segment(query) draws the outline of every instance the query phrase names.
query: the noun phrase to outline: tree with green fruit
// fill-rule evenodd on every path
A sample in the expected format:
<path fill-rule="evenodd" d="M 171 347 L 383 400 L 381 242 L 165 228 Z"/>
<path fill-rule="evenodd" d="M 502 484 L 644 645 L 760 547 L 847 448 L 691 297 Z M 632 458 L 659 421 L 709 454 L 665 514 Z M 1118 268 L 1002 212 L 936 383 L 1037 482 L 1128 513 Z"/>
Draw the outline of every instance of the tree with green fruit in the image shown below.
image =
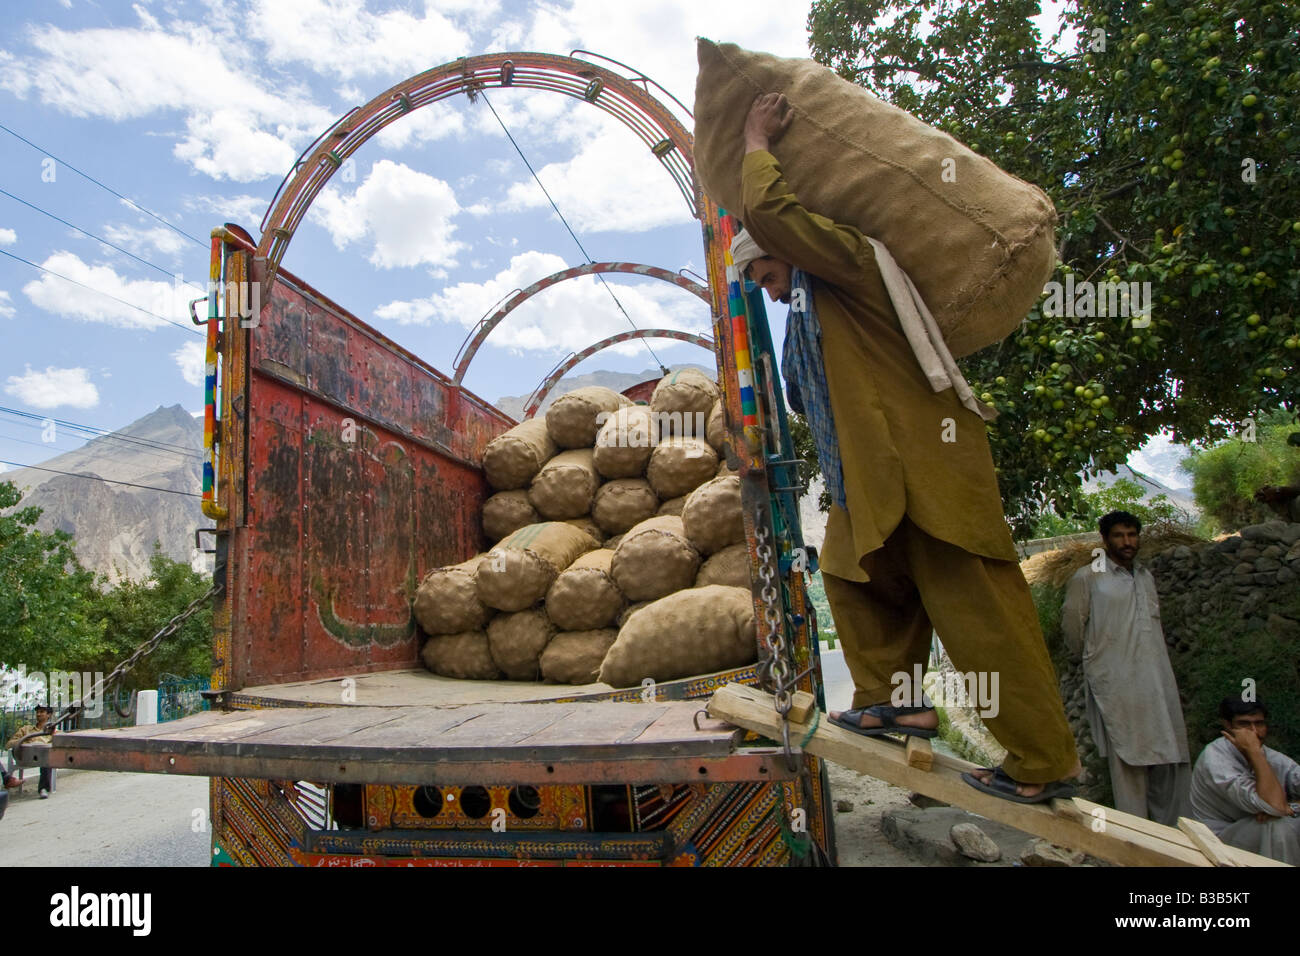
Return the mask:
<path fill-rule="evenodd" d="M 1080 475 L 1113 469 L 1151 436 L 1167 428 L 1178 442 L 1216 440 L 1262 409 L 1296 410 L 1300 327 L 1300 44 L 1300 5 L 1244 1 L 1068 2 L 1062 20 L 1072 39 L 1041 36 L 1032 20 L 1041 5 L 1030 0 L 907 0 L 815 0 L 808 21 L 812 54 L 819 61 L 1048 192 L 1060 215 L 1056 280 L 1150 282 L 1153 302 L 1149 326 L 1126 317 L 1047 315 L 1039 302 L 1011 337 L 960 362 L 976 393 L 1001 413 L 988 429 L 1008 517 L 1023 537 L 1046 507 L 1065 515 L 1083 513 Z"/>

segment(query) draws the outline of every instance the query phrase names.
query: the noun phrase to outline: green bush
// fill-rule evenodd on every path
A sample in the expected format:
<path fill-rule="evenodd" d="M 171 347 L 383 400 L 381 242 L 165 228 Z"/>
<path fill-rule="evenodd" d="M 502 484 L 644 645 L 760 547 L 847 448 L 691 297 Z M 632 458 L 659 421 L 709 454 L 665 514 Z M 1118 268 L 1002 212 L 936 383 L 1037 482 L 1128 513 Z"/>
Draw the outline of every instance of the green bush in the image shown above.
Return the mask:
<path fill-rule="evenodd" d="M 1287 445 L 1287 438 L 1295 429 L 1292 416 L 1283 410 L 1264 415 L 1253 427 L 1253 435 L 1248 424 L 1238 436 L 1194 452 L 1179 466 L 1192 475 L 1194 498 L 1214 532 L 1226 531 L 1278 517 L 1270 508 L 1254 500 L 1254 493 L 1264 486 L 1300 484 L 1300 449 Z"/>

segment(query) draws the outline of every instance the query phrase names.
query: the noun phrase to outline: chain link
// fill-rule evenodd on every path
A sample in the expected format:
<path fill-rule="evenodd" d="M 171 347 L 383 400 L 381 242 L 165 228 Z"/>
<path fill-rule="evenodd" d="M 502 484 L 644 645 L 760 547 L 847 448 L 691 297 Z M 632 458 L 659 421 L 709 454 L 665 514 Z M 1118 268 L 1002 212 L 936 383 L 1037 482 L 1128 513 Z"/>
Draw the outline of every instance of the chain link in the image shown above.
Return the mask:
<path fill-rule="evenodd" d="M 46 723 L 52 729 L 70 716 L 74 716 L 81 710 L 86 697 L 94 698 L 111 690 L 142 660 L 157 649 L 164 640 L 176 632 L 185 621 L 200 609 L 202 604 L 223 590 L 222 584 L 214 583 L 204 594 L 194 600 L 183 610 L 171 619 L 152 637 L 140 645 L 106 677 L 100 679 L 88 694 L 68 705 L 55 717 Z M 24 736 L 14 747 L 20 747 L 30 738 L 43 736 L 49 731 L 37 731 Z"/>

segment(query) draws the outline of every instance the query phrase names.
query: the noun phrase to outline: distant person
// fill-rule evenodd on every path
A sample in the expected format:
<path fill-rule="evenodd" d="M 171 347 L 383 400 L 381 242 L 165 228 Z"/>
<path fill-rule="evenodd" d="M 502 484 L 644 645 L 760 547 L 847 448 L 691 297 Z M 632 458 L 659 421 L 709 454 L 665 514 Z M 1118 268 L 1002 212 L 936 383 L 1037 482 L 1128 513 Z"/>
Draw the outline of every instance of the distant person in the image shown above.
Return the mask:
<path fill-rule="evenodd" d="M 1083 663 L 1088 721 L 1100 755 L 1108 759 L 1115 809 L 1171 826 L 1187 811 L 1187 795 L 1190 784 L 1190 754 L 1178 690 L 1160 624 L 1158 597 L 1152 573 L 1135 559 L 1140 545 L 1141 520 L 1126 511 L 1112 511 L 1098 521 L 1105 553 L 1075 573 L 1068 585 L 1062 612 L 1062 633 L 1071 656 Z"/>
<path fill-rule="evenodd" d="M 20 727 L 11 737 L 6 744 L 7 749 L 13 749 L 25 737 L 30 734 L 46 731 L 45 736 L 32 738 L 29 742 L 39 742 L 48 743 L 55 729 L 51 726 L 47 731 L 46 727 L 52 716 L 53 712 L 49 706 L 41 705 L 35 709 L 35 724 L 26 724 Z M 52 771 L 49 766 L 40 767 L 38 786 L 38 794 L 41 799 L 48 799 L 51 790 L 52 780 Z"/>
<path fill-rule="evenodd" d="M 1218 711 L 1224 727 L 1220 738 L 1207 745 L 1198 758 L 1192 776 L 1190 797 L 1193 815 L 1213 831 L 1223 843 L 1293 865 L 1300 865 L 1300 767 L 1292 758 L 1264 746 L 1269 713 L 1263 702 L 1224 698 Z"/>

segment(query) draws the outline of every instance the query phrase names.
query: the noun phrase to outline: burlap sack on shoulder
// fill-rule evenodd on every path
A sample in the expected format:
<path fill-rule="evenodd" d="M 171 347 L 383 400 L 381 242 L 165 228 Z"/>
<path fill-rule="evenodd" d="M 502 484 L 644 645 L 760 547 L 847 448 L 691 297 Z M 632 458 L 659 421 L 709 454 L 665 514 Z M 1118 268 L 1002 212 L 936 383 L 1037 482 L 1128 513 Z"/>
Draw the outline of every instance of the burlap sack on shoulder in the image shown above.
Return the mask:
<path fill-rule="evenodd" d="M 639 522 L 655 515 L 659 506 L 659 500 L 646 480 L 639 478 L 624 478 L 606 482 L 596 492 L 592 506 L 592 517 L 603 530 L 611 534 L 619 534 L 627 531 Z"/>
<path fill-rule="evenodd" d="M 526 488 L 545 462 L 557 453 L 558 448 L 549 436 L 544 420 L 530 418 L 493 439 L 485 448 L 483 466 L 488 483 L 498 491 Z"/>
<path fill-rule="evenodd" d="M 927 125 L 809 59 L 784 59 L 702 39 L 697 44 L 699 66 L 695 104 L 695 162 L 703 190 L 719 205 L 743 218 L 740 175 L 745 148 L 741 130 L 753 101 L 760 93 L 783 92 L 795 115 L 788 129 L 772 149 L 794 194 L 807 209 L 856 228 L 883 243 L 911 279 L 934 316 L 954 357 L 964 356 L 1004 338 L 1017 327 L 1041 293 L 1055 266 L 1055 209 L 1043 191 L 1008 174 L 949 135 Z"/>
<path fill-rule="evenodd" d="M 704 561 L 696 577 L 695 586 L 722 585 L 749 589 L 751 585 L 750 557 L 746 543 L 739 543 L 721 549 Z"/>
<path fill-rule="evenodd" d="M 545 604 L 549 617 L 562 630 L 580 631 L 607 627 L 615 622 L 626 602 L 610 574 L 613 550 L 597 549 L 581 556 L 557 576 L 546 595 Z"/>
<path fill-rule="evenodd" d="M 659 683 L 743 666 L 757 660 L 756 633 L 751 595 L 747 589 L 707 586 L 671 594 L 633 613 L 621 628 L 617 639 L 604 658 L 600 672 L 600 680 L 615 687 L 637 686 L 648 676 Z"/>
<path fill-rule="evenodd" d="M 601 475 L 607 479 L 642 477 L 654 446 L 658 443 L 660 437 L 657 419 L 647 406 L 632 405 L 617 410 L 607 417 L 596 436 L 594 448 L 594 464 Z"/>
<path fill-rule="evenodd" d="M 549 643 L 540 658 L 540 666 L 543 679 L 551 683 L 585 684 L 596 682 L 604 656 L 617 638 L 618 630 L 613 628 L 595 630 L 573 631 L 558 633 Z"/>
<path fill-rule="evenodd" d="M 717 383 L 697 369 L 687 368 L 670 373 L 657 384 L 651 398 L 650 407 L 656 418 L 661 437 L 682 436 L 704 437 L 708 416 L 719 395 Z"/>
<path fill-rule="evenodd" d="M 660 499 L 665 500 L 688 494 L 700 485 L 714 477 L 718 464 L 717 454 L 702 438 L 684 437 L 675 437 L 662 440 L 652 453 L 647 470 L 647 478 Z"/>
<path fill-rule="evenodd" d="M 521 489 L 497 492 L 485 500 L 482 511 L 482 520 L 485 533 L 489 541 L 496 542 L 522 527 L 531 524 L 538 523 L 541 519 L 528 499 L 527 491 Z"/>
<path fill-rule="evenodd" d="M 479 599 L 489 607 L 508 612 L 521 611 L 542 600 L 557 575 L 582 555 L 598 546 L 596 541 L 582 530 L 562 522 L 545 522 L 520 529 L 501 541 L 481 559 L 474 573 L 475 588 Z"/>
<path fill-rule="evenodd" d="M 744 531 L 740 481 L 739 477 L 717 477 L 703 484 L 688 496 L 681 515 L 685 532 L 689 540 L 706 556 L 728 546 L 744 540 Z"/>
<path fill-rule="evenodd" d="M 686 538 L 681 518 L 676 516 L 657 516 L 643 521 L 627 532 L 615 551 L 611 564 L 611 574 L 620 591 L 631 601 L 652 600 L 693 585 L 700 563 L 699 551 Z"/>
<path fill-rule="evenodd" d="M 561 520 L 581 517 L 589 513 L 592 500 L 599 483 L 593 462 L 593 452 L 589 448 L 564 451 L 548 461 L 533 479 L 529 491 L 529 499 L 540 515 L 549 520 Z"/>
<path fill-rule="evenodd" d="M 547 430 L 553 441 L 561 448 L 590 448 L 596 439 L 602 413 L 607 415 L 621 408 L 632 404 L 630 399 L 606 387 L 591 386 L 577 389 L 559 397 L 546 412 L 545 419 Z"/>
<path fill-rule="evenodd" d="M 429 670 L 442 676 L 461 679 L 496 680 L 502 675 L 491 656 L 488 638 L 484 631 L 476 630 L 461 633 L 431 637 L 421 650 L 421 660 Z"/>
<path fill-rule="evenodd" d="M 487 634 L 492 659 L 509 680 L 537 680 L 540 675 L 540 658 L 547 645 L 556 633 L 556 629 L 543 609 L 537 608 L 513 613 L 497 615 L 488 625 Z"/>
<path fill-rule="evenodd" d="M 458 565 L 436 568 L 428 572 L 417 589 L 413 604 L 413 612 L 422 629 L 430 635 L 441 635 L 482 629 L 494 612 L 478 596 L 475 580 L 477 568 L 486 555 L 478 555 Z"/>
<path fill-rule="evenodd" d="M 721 398 L 714 402 L 706 422 L 705 437 L 709 444 L 718 454 L 721 460 L 724 456 L 726 437 L 726 421 L 725 412 Z"/>

